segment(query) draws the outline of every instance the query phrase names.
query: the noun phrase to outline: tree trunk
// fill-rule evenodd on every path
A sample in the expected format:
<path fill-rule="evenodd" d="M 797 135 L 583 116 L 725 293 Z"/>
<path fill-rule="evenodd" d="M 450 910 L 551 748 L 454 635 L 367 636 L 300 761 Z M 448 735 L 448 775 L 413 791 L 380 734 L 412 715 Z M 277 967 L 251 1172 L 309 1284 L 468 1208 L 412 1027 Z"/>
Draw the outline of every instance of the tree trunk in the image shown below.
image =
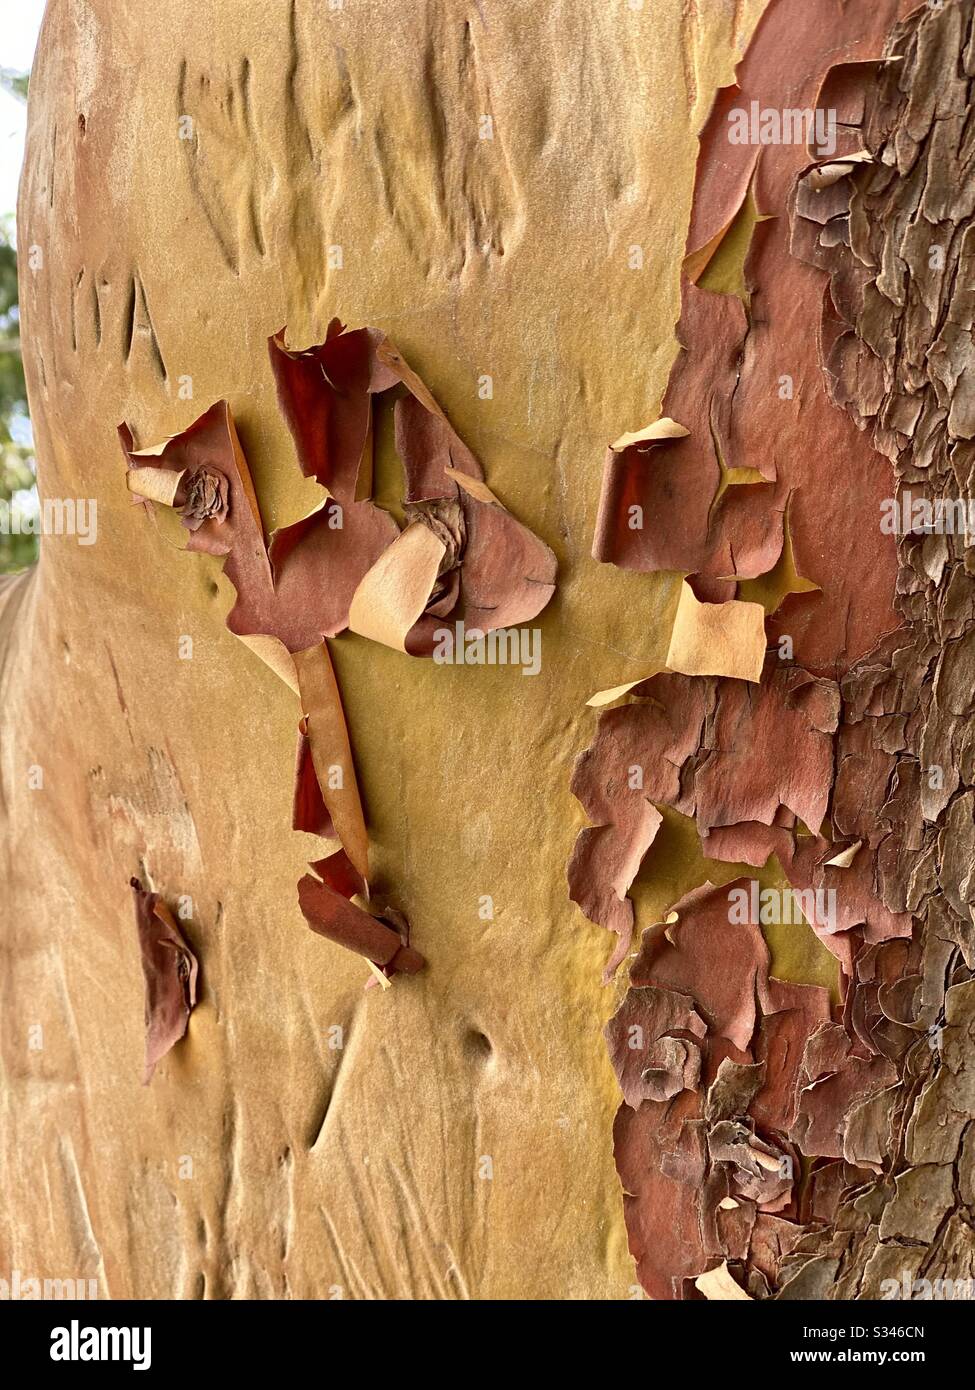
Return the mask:
<path fill-rule="evenodd" d="M 95 1280 L 101 1297 L 178 1298 L 840 1298 L 917 1296 L 916 1280 L 972 1278 L 972 616 L 967 536 L 891 534 L 877 508 L 906 489 L 967 502 L 970 497 L 972 1 L 50 0 L 30 88 L 28 148 L 20 201 L 21 320 L 42 500 L 96 503 L 87 533 L 45 534 L 35 569 L 0 586 L 0 813 L 4 869 L 0 1264 L 25 1278 Z M 405 506 L 399 458 L 410 408 L 425 439 L 451 429 L 450 459 L 462 475 L 468 450 L 523 531 L 521 551 L 474 541 L 477 505 L 510 536 L 515 521 L 457 487 L 467 529 L 458 546 L 461 584 L 481 557 L 502 588 L 525 552 L 529 531 L 559 562 L 555 592 L 523 628 L 542 646 L 536 675 L 521 664 L 457 668 L 342 629 L 327 636 L 368 833 L 369 930 L 419 953 L 425 968 L 410 974 L 369 944 L 351 950 L 308 929 L 295 887 L 338 841 L 356 859 L 322 766 L 317 704 L 297 770 L 328 845 L 295 829 L 295 729 L 306 703 L 226 625 L 247 560 L 221 541 L 251 477 L 263 536 L 307 517 L 325 500 L 300 463 L 304 405 L 290 416 L 271 339 L 324 345 L 332 319 L 383 332 L 428 390 L 369 342 L 372 500 L 397 526 L 417 515 Z M 240 448 L 233 467 L 197 451 L 194 466 L 231 479 L 230 511 L 135 504 L 216 401 L 228 401 Z M 831 922 L 768 922 L 728 907 L 737 885 L 839 904 Z M 789 108 L 833 110 L 815 149 L 786 137 Z M 352 394 L 314 375 L 326 435 Z M 148 1086 L 142 1085 L 148 982 L 150 1039 L 168 1032 Z M 606 933 L 633 956 L 601 985 Z M 632 443 L 619 438 L 662 416 L 684 428 Z M 636 684 L 597 714 L 594 692 Z M 759 670 L 738 670 L 748 626 Z M 761 132 L 763 109 L 778 112 L 778 139 Z"/>

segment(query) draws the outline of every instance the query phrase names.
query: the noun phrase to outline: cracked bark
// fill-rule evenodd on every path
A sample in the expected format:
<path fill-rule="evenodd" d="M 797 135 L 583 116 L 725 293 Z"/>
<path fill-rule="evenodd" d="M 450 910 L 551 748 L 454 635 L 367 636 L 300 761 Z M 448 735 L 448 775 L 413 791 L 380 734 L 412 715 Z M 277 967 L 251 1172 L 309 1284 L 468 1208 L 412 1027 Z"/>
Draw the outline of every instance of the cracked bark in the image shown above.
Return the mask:
<path fill-rule="evenodd" d="M 884 1279 L 970 1279 L 975 1273 L 971 1163 L 975 1092 L 975 950 L 972 883 L 975 790 L 970 723 L 975 685 L 975 555 L 968 534 L 909 531 L 898 536 L 897 608 L 905 623 L 885 652 L 863 659 L 844 681 L 844 732 L 858 733 L 867 760 L 884 768 L 889 794 L 879 814 L 886 833 L 878 846 L 879 890 L 890 911 L 915 915 L 910 971 L 900 982 L 900 1009 L 887 1007 L 907 1029 L 894 1055 L 899 1077 L 890 1108 L 887 1151 L 877 1180 L 842 1195 L 831 1231 L 809 1233 L 785 1261 L 784 1298 L 817 1288 L 831 1298 L 882 1297 Z M 795 198 L 794 248 L 830 275 L 821 331 L 822 361 L 832 395 L 894 466 L 900 503 L 906 494 L 969 503 L 973 496 L 973 244 L 971 163 L 975 156 L 972 79 L 975 75 L 975 3 L 961 0 L 939 11 L 923 7 L 896 27 L 884 51 L 888 61 L 863 79 L 862 143 L 873 159 L 850 167 L 830 189 L 835 209 L 826 221 L 812 214 L 817 197 L 810 174 L 800 181 Z M 821 1274 L 837 1260 L 828 1286 Z"/>
<path fill-rule="evenodd" d="M 708 859 L 761 866 L 774 855 L 795 891 L 836 890 L 837 921 L 812 925 L 843 968 L 842 1003 L 829 1007 L 824 990 L 775 979 L 754 906 L 735 936 L 726 904 L 740 884 L 705 885 L 675 904 L 675 916 L 645 931 L 626 998 L 607 1033 L 625 1098 L 614 1132 L 631 1246 L 645 1288 L 655 1298 L 725 1296 L 695 1276 L 719 1270 L 754 1298 L 917 1297 L 916 1279 L 969 1280 L 975 1270 L 971 1173 L 975 1012 L 975 745 L 968 731 L 975 687 L 975 566 L 968 535 L 912 526 L 895 535 L 881 519 L 920 496 L 934 516 L 968 508 L 975 473 L 971 181 L 975 0 L 909 14 L 895 2 L 867 13 L 839 7 L 827 36 L 793 0 L 776 0 L 764 17 L 735 86 L 720 96 L 704 134 L 684 278 L 681 347 L 663 409 L 690 430 L 638 458 L 626 452 L 608 460 L 594 554 L 628 569 L 682 568 L 713 602 L 776 565 L 781 547 L 765 541 L 785 511 L 799 569 L 768 609 L 770 636 L 790 635 L 790 652 L 771 653 L 758 690 L 722 679 L 675 692 L 657 678 L 633 692 L 650 701 L 603 714 L 594 746 L 578 761 L 573 789 L 598 825 L 582 832 L 572 868 L 589 842 L 611 848 L 588 864 L 603 878 L 572 896 L 614 931 L 633 910 L 625 896 L 654 837 L 641 836 L 650 805 L 692 816 Z M 748 104 L 835 109 L 838 147 L 812 166 L 804 149 L 729 150 L 723 119 Z M 702 268 L 748 197 L 760 213 L 742 268 L 743 295 L 701 289 Z M 754 1079 L 715 1125 L 712 1098 L 728 1066 Z M 624 773 L 679 748 L 680 767 L 633 790 Z M 770 381 L 791 361 L 799 384 L 794 411 L 771 405 Z M 758 563 L 728 564 L 730 540 L 744 535 Z M 643 534 L 627 529 L 634 502 L 659 523 Z M 794 1183 L 772 1172 L 775 1157 L 794 1163 Z M 725 998 L 729 978 L 758 1009 Z M 695 718 L 691 689 L 705 698 Z"/>

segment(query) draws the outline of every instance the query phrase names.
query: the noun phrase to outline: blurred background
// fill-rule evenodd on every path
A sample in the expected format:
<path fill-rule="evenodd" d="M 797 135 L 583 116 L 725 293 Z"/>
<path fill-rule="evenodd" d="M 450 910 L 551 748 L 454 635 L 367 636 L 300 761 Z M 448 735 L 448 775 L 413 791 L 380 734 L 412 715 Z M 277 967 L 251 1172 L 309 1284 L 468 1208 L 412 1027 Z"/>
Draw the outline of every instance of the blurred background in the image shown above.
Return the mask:
<path fill-rule="evenodd" d="M 37 511 L 33 446 L 22 364 L 18 302 L 16 240 L 16 196 L 24 152 L 29 76 L 46 0 L 7 0 L 0 18 L 0 521 L 13 510 L 23 517 Z M 8 525 L 0 525 L 0 572 L 16 571 L 34 562 L 37 551 L 37 536 L 12 534 Z"/>

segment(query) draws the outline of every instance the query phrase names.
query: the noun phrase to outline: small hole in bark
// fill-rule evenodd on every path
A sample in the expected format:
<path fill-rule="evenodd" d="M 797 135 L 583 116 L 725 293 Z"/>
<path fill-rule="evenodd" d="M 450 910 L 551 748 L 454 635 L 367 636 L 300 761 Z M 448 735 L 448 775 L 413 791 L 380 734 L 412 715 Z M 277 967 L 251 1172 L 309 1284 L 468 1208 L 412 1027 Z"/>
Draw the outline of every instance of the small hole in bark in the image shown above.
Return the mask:
<path fill-rule="evenodd" d="M 464 1035 L 464 1049 L 473 1060 L 487 1061 L 493 1054 L 493 1046 L 486 1034 L 476 1028 L 469 1028 Z"/>
<path fill-rule="evenodd" d="M 79 113 L 78 118 L 78 125 L 79 133 L 83 138 L 86 134 L 86 118 L 83 113 Z"/>

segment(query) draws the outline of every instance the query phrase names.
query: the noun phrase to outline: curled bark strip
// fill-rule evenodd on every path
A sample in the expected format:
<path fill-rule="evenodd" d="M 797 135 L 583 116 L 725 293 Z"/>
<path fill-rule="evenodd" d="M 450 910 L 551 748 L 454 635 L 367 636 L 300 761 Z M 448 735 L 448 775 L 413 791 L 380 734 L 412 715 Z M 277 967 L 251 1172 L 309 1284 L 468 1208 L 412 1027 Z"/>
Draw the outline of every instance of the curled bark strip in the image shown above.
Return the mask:
<path fill-rule="evenodd" d="M 149 1084 L 158 1063 L 186 1033 L 190 1015 L 195 1005 L 198 973 L 197 958 L 187 944 L 172 912 L 158 894 L 145 890 L 138 878 L 131 878 L 130 885 L 133 891 L 137 929 L 145 986 L 145 1064 L 143 1084 Z"/>
<path fill-rule="evenodd" d="M 181 509 L 184 523 L 190 531 L 187 549 L 224 557 L 224 570 L 237 592 L 252 595 L 252 601 L 269 602 L 272 594 L 271 572 L 261 515 L 251 477 L 228 402 L 218 401 L 181 433 L 150 450 L 135 451 L 132 433 L 126 424 L 119 425 L 118 434 L 129 470 L 157 472 L 161 479 L 180 474 L 169 504 Z M 218 501 L 216 506 L 200 504 L 200 487 Z M 202 485 L 201 477 L 210 480 Z"/>
<path fill-rule="evenodd" d="M 322 881 L 313 875 L 305 875 L 298 883 L 298 895 L 301 911 L 312 930 L 368 959 L 388 977 L 398 972 L 412 974 L 421 970 L 425 964 L 423 956 L 409 945 L 408 925 L 401 915 L 387 913 L 386 917 L 372 915 L 352 903 L 346 890 L 355 888 L 356 878 L 345 869 L 332 865 L 326 869 L 326 880 Z"/>
<path fill-rule="evenodd" d="M 361 461 L 369 433 L 370 408 L 370 376 L 378 332 L 365 328 L 346 333 L 338 319 L 331 320 L 323 343 L 298 352 L 285 347 L 285 328 L 268 339 L 268 349 L 281 410 L 292 436 L 302 473 L 317 480 L 341 504 L 354 502 Z"/>
<path fill-rule="evenodd" d="M 294 655 L 303 713 L 299 730 L 299 745 L 296 774 L 295 817 L 308 815 L 308 822 L 295 828 L 310 829 L 313 822 L 325 826 L 324 814 L 362 880 L 368 881 L 368 836 L 356 778 L 351 747 L 341 697 L 326 643 Z M 309 760 L 312 765 L 319 789 L 320 801 L 310 787 Z"/>

